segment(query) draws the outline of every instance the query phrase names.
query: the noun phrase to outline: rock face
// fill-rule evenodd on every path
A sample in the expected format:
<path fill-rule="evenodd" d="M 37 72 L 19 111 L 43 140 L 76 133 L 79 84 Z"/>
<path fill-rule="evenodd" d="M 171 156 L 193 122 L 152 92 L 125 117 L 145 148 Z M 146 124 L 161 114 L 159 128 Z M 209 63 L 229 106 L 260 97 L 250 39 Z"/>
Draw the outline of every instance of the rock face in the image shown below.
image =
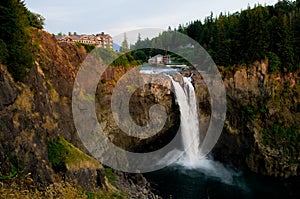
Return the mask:
<path fill-rule="evenodd" d="M 278 74 L 268 74 L 268 64 L 266 60 L 261 62 L 256 62 L 252 65 L 248 67 L 240 67 L 232 71 L 227 71 L 223 69 L 222 73 L 225 78 L 224 82 L 227 93 L 228 111 L 224 130 L 218 143 L 214 150 L 214 154 L 217 159 L 237 165 L 246 167 L 255 172 L 271 176 L 284 177 L 299 176 L 300 170 L 300 129 L 299 131 L 300 121 L 299 104 L 300 98 L 299 93 L 300 89 L 299 80 L 299 72 L 287 74 L 283 76 Z"/>
<path fill-rule="evenodd" d="M 108 182 L 104 167 L 97 161 L 82 152 L 87 153 L 78 136 L 73 122 L 71 106 L 71 101 L 74 79 L 81 64 L 87 55 L 86 51 L 83 47 L 79 47 L 74 44 L 66 44 L 62 43 L 58 44 L 54 36 L 40 30 L 33 30 L 33 42 L 35 46 L 35 66 L 30 70 L 27 78 L 23 83 L 15 82 L 4 65 L 0 65 L 0 178 L 13 178 L 16 176 L 27 178 L 39 188 L 43 189 L 51 183 L 59 183 L 64 180 L 73 182 L 87 190 L 92 191 L 103 189 L 109 191 L 120 192 Z M 123 179 L 123 184 L 130 184 L 129 179 Z M 118 74 L 118 70 L 111 70 L 115 76 Z M 122 193 L 133 192 L 124 188 Z M 56 140 L 64 140 L 63 145 Z M 144 186 L 147 191 L 147 195 L 152 193 Z"/>
<path fill-rule="evenodd" d="M 103 128 L 105 134 L 109 137 L 112 142 L 120 147 L 129 151 L 140 152 L 147 152 L 154 151 L 168 144 L 176 134 L 180 124 L 179 109 L 175 102 L 175 98 L 171 90 L 171 84 L 170 80 L 162 75 L 155 78 L 161 81 L 167 81 L 167 87 L 163 86 L 162 82 L 155 84 L 147 84 L 140 88 L 134 91 L 129 101 L 129 112 L 133 122 L 140 126 L 143 126 L 150 122 L 150 118 L 149 111 L 152 106 L 156 104 L 159 104 L 164 107 L 168 116 L 165 124 L 161 131 L 149 138 L 137 138 L 129 136 L 119 128 L 114 119 L 111 108 L 111 99 L 113 90 L 118 80 L 118 75 L 123 76 L 119 73 L 113 78 L 106 78 L 105 83 L 98 87 L 97 96 L 98 106 L 98 118 Z M 125 86 L 122 90 L 130 89 L 127 85 L 131 85 L 130 80 L 126 80 L 121 83 Z M 158 115 L 155 115 L 151 118 L 159 120 Z M 124 96 L 120 93 L 117 98 L 122 99 Z M 123 75 L 129 70 L 124 68 Z M 151 78 L 150 74 L 149 76 L 143 78 Z M 121 100 L 120 103 L 127 103 Z"/>
<path fill-rule="evenodd" d="M 4 65 L 0 67 L 0 133 L 0 153 L 1 176 L 5 176 L 11 172 L 12 168 L 16 168 L 25 175 L 29 172 L 31 177 L 36 183 L 55 182 L 60 179 L 51 168 L 48 157 L 47 142 L 54 140 L 60 135 L 80 148 L 83 149 L 78 138 L 72 121 L 71 106 L 70 106 L 73 82 L 77 70 L 86 55 L 85 49 L 78 49 L 77 45 L 58 46 L 55 37 L 42 31 L 34 30 L 33 42 L 38 45 L 36 55 L 36 62 L 24 83 L 14 82 Z"/>
<path fill-rule="evenodd" d="M 5 67 L 1 65 L 0 82 L 0 87 L 2 88 L 0 91 L 0 110 L 4 109 L 4 107 L 9 105 L 12 104 L 15 100 L 17 96 L 17 90 L 13 85 L 13 81 L 9 74 L 8 74 L 6 69 Z"/>
<path fill-rule="evenodd" d="M 236 165 L 236 166 L 246 168 L 261 174 L 286 178 L 294 176 L 299 176 L 300 156 L 299 145 L 300 141 L 299 122 L 299 72 L 282 75 L 278 74 L 268 74 L 268 61 L 256 62 L 248 67 L 244 66 L 228 69 L 220 68 L 222 74 L 224 78 L 224 83 L 227 95 L 227 117 L 225 123 L 224 129 L 218 142 L 212 153 L 218 160 Z M 137 124 L 144 125 L 149 121 L 149 107 L 156 103 L 163 105 L 166 109 L 169 116 L 164 129 L 155 136 L 150 139 L 132 139 L 122 133 L 115 123 L 110 111 L 110 98 L 119 77 L 128 72 L 128 69 L 118 70 L 113 74 L 111 72 L 104 77 L 106 81 L 98 91 L 99 102 L 102 109 L 98 111 L 100 120 L 105 128 L 108 136 L 113 142 L 127 150 L 142 152 L 155 150 L 163 146 L 173 138 L 179 127 L 179 112 L 171 90 L 160 85 L 153 84 L 145 86 L 134 93 L 130 102 L 130 112 L 132 117 Z M 200 122 L 204 128 L 200 134 L 202 138 L 205 136 L 206 128 L 210 119 L 210 96 L 201 76 L 194 71 L 187 71 L 182 75 L 187 76 L 194 72 L 193 83 L 196 89 L 196 93 L 199 104 Z"/>
<path fill-rule="evenodd" d="M 17 169 L 18 174 L 29 175 L 35 182 L 44 185 L 50 182 L 57 182 L 65 178 L 73 179 L 86 189 L 91 190 L 106 185 L 105 170 L 100 164 L 96 167 L 80 167 L 69 168 L 62 174 L 55 171 L 49 160 L 49 142 L 53 142 L 60 136 L 83 152 L 87 153 L 77 135 L 73 122 L 71 107 L 72 90 L 75 76 L 80 65 L 87 55 L 84 49 L 72 44 L 58 44 L 53 36 L 42 31 L 35 30 L 33 42 L 38 46 L 36 54 L 36 62 L 24 83 L 15 82 L 7 71 L 6 66 L 0 65 L 0 176 L 6 176 Z M 227 95 L 228 109 L 225 127 L 220 139 L 213 152 L 216 159 L 250 169 L 255 172 L 272 176 L 288 177 L 299 176 L 300 157 L 299 152 L 300 101 L 299 72 L 284 75 L 274 74 L 268 74 L 268 64 L 265 60 L 246 67 L 227 69 L 221 68 Z M 127 150 L 137 152 L 145 152 L 154 151 L 166 145 L 175 135 L 180 125 L 180 113 L 173 94 L 170 89 L 170 84 L 163 87 L 159 81 L 155 84 L 148 84 L 134 91 L 129 102 L 129 111 L 134 123 L 143 126 L 150 120 L 149 110 L 152 105 L 161 104 L 165 109 L 168 115 L 165 125 L 158 134 L 149 138 L 133 138 L 120 130 L 114 120 L 110 106 L 111 97 L 115 86 L 120 78 L 132 68 L 117 67 L 107 69 L 99 83 L 96 95 L 96 103 L 98 119 L 108 138 L 116 145 Z M 210 107 L 209 94 L 199 75 L 194 75 L 193 80 L 199 102 L 200 122 L 207 124 L 210 118 Z M 148 189 L 145 181 L 137 187 L 133 181 L 139 177 L 119 173 L 120 187 L 136 187 L 136 192 L 129 194 L 133 197 L 136 193 L 140 197 L 143 192 L 151 198 L 156 198 Z M 126 89 L 133 89 L 125 81 Z"/>

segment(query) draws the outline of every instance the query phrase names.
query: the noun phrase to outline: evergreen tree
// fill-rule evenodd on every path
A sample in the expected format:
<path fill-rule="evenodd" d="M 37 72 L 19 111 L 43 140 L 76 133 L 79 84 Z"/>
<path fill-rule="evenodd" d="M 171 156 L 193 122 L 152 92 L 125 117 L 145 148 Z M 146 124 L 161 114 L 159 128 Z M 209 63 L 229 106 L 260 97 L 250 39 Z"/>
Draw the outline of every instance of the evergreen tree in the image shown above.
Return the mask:
<path fill-rule="evenodd" d="M 120 52 L 128 52 L 129 51 L 129 47 L 127 39 L 126 33 L 124 33 L 124 39 L 122 43 L 122 45 L 120 49 Z"/>
<path fill-rule="evenodd" d="M 292 43 L 292 36 L 290 28 L 288 22 L 289 19 L 288 19 L 287 15 L 283 14 L 279 16 L 276 34 L 278 38 L 279 39 L 277 44 L 278 54 L 282 62 L 282 71 L 285 68 L 289 70 L 292 70 L 294 66 L 294 53 Z"/>
<path fill-rule="evenodd" d="M 239 54 L 238 41 L 238 37 L 239 33 L 238 30 L 239 18 L 240 14 L 238 13 L 233 14 L 228 16 L 228 24 L 226 30 L 227 37 L 228 41 L 229 55 L 230 55 L 229 58 L 230 59 L 228 65 L 233 65 L 237 63 L 239 63 L 240 59 L 238 56 Z M 225 66 L 225 63 L 224 64 Z"/>
<path fill-rule="evenodd" d="M 45 18 L 39 14 L 33 13 L 31 11 L 27 10 L 26 13 L 28 18 L 29 24 L 32 28 L 33 27 L 40 29 L 43 29 Z"/>
<path fill-rule="evenodd" d="M 5 59 L 2 58 L 2 63 L 6 64 L 10 73 L 11 73 L 16 80 L 23 80 L 27 73 L 29 69 L 33 64 L 33 56 L 31 48 L 31 42 L 28 28 L 29 24 L 27 14 L 27 10 L 24 5 L 24 3 L 19 0 L 5 0 L 0 2 L 0 40 L 2 40 L 1 49 L 8 53 L 5 55 Z M 6 44 L 4 46 L 3 42 Z"/>
<path fill-rule="evenodd" d="M 300 0 L 297 0 L 296 4 L 295 5 L 295 12 L 293 20 L 293 25 L 292 23 L 293 29 L 293 42 L 294 52 L 296 64 L 297 65 L 295 66 L 300 65 L 300 32 Z"/>
<path fill-rule="evenodd" d="M 300 0 L 293 1 L 287 0 L 282 0 L 273 6 L 264 6 L 258 5 L 253 8 L 248 7 L 246 10 L 232 14 L 225 15 L 221 13 L 218 18 L 214 18 L 212 14 L 204 19 L 204 24 L 199 20 L 190 23 L 185 26 L 180 24 L 177 31 L 186 34 L 201 44 L 209 53 L 218 65 L 222 65 L 226 66 L 244 63 L 249 64 L 266 58 L 270 58 L 271 67 L 271 71 L 276 72 L 279 68 L 283 72 L 296 70 L 300 65 Z M 178 45 L 185 41 L 175 32 L 169 35 L 167 31 L 147 42 L 152 42 L 152 46 L 167 48 L 173 44 Z M 158 50 L 151 50 L 150 55 L 155 55 L 162 52 Z M 144 51 L 147 56 L 149 53 Z"/>
<path fill-rule="evenodd" d="M 217 29 L 218 31 L 216 37 L 216 50 L 215 61 L 217 65 L 223 65 L 228 66 L 228 65 L 230 61 L 230 55 L 229 42 L 226 36 L 225 24 L 224 21 L 220 20 L 219 20 L 217 24 Z"/>
<path fill-rule="evenodd" d="M 147 61 L 147 57 L 145 53 L 143 53 L 145 52 L 141 50 L 137 50 L 133 52 L 133 56 L 135 60 L 140 60 L 142 62 L 146 62 Z"/>
<path fill-rule="evenodd" d="M 202 25 L 201 21 L 197 20 L 196 21 L 192 23 L 188 26 L 186 32 L 187 30 L 187 35 L 192 38 L 199 43 L 202 43 L 203 38 L 203 34 Z"/>
<path fill-rule="evenodd" d="M 248 34 L 247 38 L 249 42 L 249 46 L 250 62 L 263 59 L 266 55 L 269 44 L 269 40 L 268 36 L 269 36 L 265 20 L 264 12 L 264 8 L 261 6 L 259 6 L 255 9 L 254 9 L 253 13 L 250 18 L 250 31 Z"/>
<path fill-rule="evenodd" d="M 141 48 L 145 48 L 144 43 L 142 40 L 141 35 L 142 34 L 138 33 L 138 37 L 136 43 L 130 46 L 130 49 L 133 50 L 140 49 Z"/>

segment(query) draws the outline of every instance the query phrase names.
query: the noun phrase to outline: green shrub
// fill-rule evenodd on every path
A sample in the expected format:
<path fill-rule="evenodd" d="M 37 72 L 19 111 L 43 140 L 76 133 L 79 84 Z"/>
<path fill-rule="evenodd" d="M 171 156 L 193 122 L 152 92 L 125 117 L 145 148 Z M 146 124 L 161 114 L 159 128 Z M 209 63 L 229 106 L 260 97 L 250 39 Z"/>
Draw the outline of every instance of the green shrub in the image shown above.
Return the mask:
<path fill-rule="evenodd" d="M 72 168 L 73 169 L 77 169 L 80 167 L 84 167 L 86 164 L 86 167 L 92 166 L 95 167 L 101 167 L 101 165 L 98 161 L 87 155 L 81 151 L 73 145 L 65 140 L 63 137 L 58 137 L 57 140 L 53 141 L 47 143 L 48 155 L 50 163 L 55 172 L 64 172 L 68 169 Z"/>
<path fill-rule="evenodd" d="M 251 105 L 246 105 L 242 107 L 243 112 L 248 116 L 254 119 L 258 117 L 259 115 L 259 111 L 257 106 Z"/>
<path fill-rule="evenodd" d="M 273 125 L 266 129 L 262 130 L 263 142 L 263 144 L 268 145 L 273 145 L 275 146 L 289 143 L 291 145 L 298 146 L 300 142 L 300 131 L 299 127 L 291 126 L 293 127 L 286 127 L 286 125 L 284 124 L 273 124 Z"/>
<path fill-rule="evenodd" d="M 0 39 L 0 63 L 5 64 L 6 61 L 8 56 L 8 53 L 6 45 L 4 41 Z"/>
<path fill-rule="evenodd" d="M 26 12 L 28 18 L 29 26 L 34 27 L 39 29 L 43 29 L 45 18 L 39 14 L 34 13 L 28 10 Z"/>
<path fill-rule="evenodd" d="M 79 42 L 75 42 L 76 46 L 79 48 L 81 48 L 83 46 L 85 49 L 87 53 L 89 53 L 96 48 L 95 47 L 94 45 L 84 44 Z"/>
<path fill-rule="evenodd" d="M 86 44 L 83 44 L 84 47 L 87 52 L 89 53 L 95 49 L 95 46 Z"/>
<path fill-rule="evenodd" d="M 105 170 L 106 176 L 110 184 L 114 186 L 116 185 L 115 182 L 115 175 L 112 170 L 111 168 L 105 168 Z"/>
<path fill-rule="evenodd" d="M 274 53 L 273 52 L 269 52 L 268 51 L 267 56 L 269 60 L 269 72 L 271 73 L 278 72 L 280 71 L 281 61 L 279 57 Z"/>
<path fill-rule="evenodd" d="M 55 172 L 66 172 L 67 169 L 66 164 L 66 159 L 65 155 L 69 152 L 66 149 L 66 148 L 59 140 L 55 142 L 49 142 L 47 146 L 48 152 L 49 161 L 50 161 L 52 167 Z"/>
<path fill-rule="evenodd" d="M 75 42 L 75 45 L 79 48 L 81 48 L 82 44 L 83 43 L 77 42 Z"/>

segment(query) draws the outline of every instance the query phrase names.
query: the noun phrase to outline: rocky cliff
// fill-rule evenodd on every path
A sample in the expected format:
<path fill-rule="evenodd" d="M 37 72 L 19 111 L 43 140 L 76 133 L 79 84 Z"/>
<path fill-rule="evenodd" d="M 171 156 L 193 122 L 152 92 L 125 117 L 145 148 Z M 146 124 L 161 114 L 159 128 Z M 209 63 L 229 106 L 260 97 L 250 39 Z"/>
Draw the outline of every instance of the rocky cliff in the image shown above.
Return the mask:
<path fill-rule="evenodd" d="M 132 175 L 116 172 L 104 167 L 88 155 L 77 134 L 73 122 L 71 108 L 71 99 L 74 80 L 79 67 L 87 55 L 84 47 L 79 47 L 74 44 L 57 43 L 55 37 L 42 31 L 33 30 L 33 44 L 35 48 L 35 65 L 30 71 L 24 83 L 15 82 L 4 65 L 0 65 L 0 175 L 2 180 L 9 180 L 19 177 L 26 181 L 42 188 L 54 183 L 69 179 L 87 190 L 93 191 L 106 189 L 119 193 L 119 189 L 133 197 L 158 197 L 149 192 L 149 185 L 141 175 Z M 299 176 L 300 156 L 300 137 L 299 72 L 287 74 L 268 74 L 268 61 L 261 61 L 251 65 L 227 68 L 219 67 L 222 74 L 227 94 L 227 117 L 222 135 L 212 153 L 216 159 L 249 169 L 255 172 L 271 176 L 286 177 Z M 151 138 L 143 139 L 130 137 L 119 129 L 114 121 L 110 107 L 110 102 L 113 90 L 120 78 L 132 68 L 117 67 L 108 69 L 103 75 L 97 90 L 96 97 L 98 118 L 108 138 L 116 145 L 129 151 L 142 152 L 154 151 L 167 144 L 176 134 L 180 124 L 179 115 L 179 110 L 169 86 L 165 87 L 160 84 L 148 84 L 134 92 L 129 102 L 130 114 L 135 122 L 140 125 L 145 125 L 149 120 L 149 108 L 153 105 L 158 103 L 165 107 L 168 117 L 165 125 L 159 133 Z M 210 117 L 209 93 L 203 84 L 201 76 L 197 74 L 193 78 L 199 102 L 200 122 L 207 124 Z"/>
<path fill-rule="evenodd" d="M 299 80 L 299 71 L 294 73 L 284 74 L 272 74 L 268 73 L 268 62 L 266 61 L 256 62 L 249 66 L 242 66 L 229 69 L 221 68 L 227 93 L 228 111 L 224 129 L 220 139 L 214 150 L 214 154 L 217 159 L 227 162 L 246 167 L 257 173 L 285 178 L 295 176 L 299 176 L 300 168 L 300 123 L 299 102 L 300 98 L 299 93 L 300 89 Z"/>
<path fill-rule="evenodd" d="M 128 72 L 131 68 L 125 68 L 121 73 L 119 68 L 114 70 L 114 74 L 112 76 L 110 69 L 103 77 L 102 86 L 98 88 L 97 95 L 98 109 L 97 111 L 99 120 L 107 137 L 115 144 L 120 147 L 129 151 L 138 152 L 148 152 L 158 150 L 170 142 L 176 134 L 180 125 L 179 108 L 175 101 L 175 97 L 171 90 L 171 81 L 163 75 L 156 76 L 154 79 L 158 80 L 156 84 L 146 84 L 142 87 L 135 90 L 132 95 L 129 102 L 129 113 L 135 123 L 140 126 L 143 126 L 150 122 L 150 118 L 149 111 L 152 106 L 156 104 L 159 104 L 163 106 L 168 116 L 164 127 L 154 136 L 147 138 L 138 138 L 129 136 L 118 127 L 113 116 L 111 108 L 111 100 L 114 89 L 120 77 Z M 133 82 L 129 79 L 123 79 L 122 86 L 122 90 L 128 89 Z M 148 82 L 153 78 L 151 75 L 143 75 L 144 81 Z M 121 98 L 123 97 L 121 93 L 117 98 Z M 153 119 L 158 119 L 156 114 Z M 125 101 L 120 103 L 126 103 Z"/>
<path fill-rule="evenodd" d="M 268 61 L 264 60 L 248 66 L 242 66 L 227 68 L 221 67 L 219 68 L 223 78 L 227 96 L 227 114 L 224 128 L 220 138 L 212 153 L 215 159 L 261 174 L 278 177 L 288 178 L 295 176 L 299 176 L 300 156 L 300 123 L 299 102 L 300 98 L 299 94 L 300 88 L 299 71 L 294 73 L 282 74 L 278 73 L 274 74 L 268 72 Z M 170 141 L 179 127 L 179 112 L 174 100 L 174 94 L 171 93 L 170 87 L 166 88 L 160 85 L 149 85 L 136 91 L 131 100 L 131 114 L 137 123 L 141 125 L 145 124 L 149 119 L 148 112 L 151 105 L 158 103 L 166 107 L 169 118 L 164 130 L 151 139 L 145 140 L 133 140 L 124 135 L 124 137 L 119 137 L 120 131 L 115 123 L 110 111 L 110 97 L 113 89 L 119 77 L 122 76 L 120 72 L 112 76 L 112 72 L 104 77 L 106 81 L 102 83 L 107 90 L 98 91 L 99 102 L 102 99 L 102 107 L 107 107 L 99 111 L 99 117 L 104 122 L 107 134 L 119 145 L 128 150 L 147 151 L 159 148 Z M 210 95 L 200 74 L 195 71 L 187 71 L 182 74 L 188 76 L 193 73 L 193 83 L 196 89 L 201 124 L 205 128 L 207 127 L 210 117 L 211 112 L 210 107 Z M 201 129 L 200 136 L 203 138 L 207 129 Z M 106 96 L 105 100 L 99 96 L 101 92 Z M 122 74 L 127 72 L 125 69 Z"/>
<path fill-rule="evenodd" d="M 15 82 L 7 71 L 6 66 L 1 66 L 1 91 L 3 92 L 1 96 L 1 110 L 0 114 L 1 122 L 1 171 L 2 175 L 9 174 L 12 168 L 16 168 L 21 171 L 23 167 L 26 168 L 24 172 L 30 172 L 32 179 L 38 182 L 54 182 L 56 177 L 50 166 L 47 149 L 47 142 L 56 139 L 58 135 L 64 136 L 68 141 L 78 145 L 78 140 L 76 136 L 72 121 L 70 105 L 72 83 L 76 70 L 86 55 L 84 49 L 78 50 L 76 46 L 71 45 L 63 47 L 58 46 L 54 37 L 47 33 L 40 31 L 34 31 L 34 42 L 36 46 L 36 58 L 35 67 L 30 71 L 28 76 L 24 83 Z"/>
<path fill-rule="evenodd" d="M 42 196 L 47 198 L 47 189 L 61 190 L 56 186 L 66 186 L 56 184 L 61 182 L 74 184 L 89 192 L 83 192 L 83 199 L 87 193 L 91 194 L 92 192 L 103 193 L 109 197 L 109 193 L 116 197 L 131 197 L 132 195 L 155 198 L 157 197 L 149 191 L 149 186 L 142 177 L 131 175 L 125 177 L 105 168 L 97 161 L 88 155 L 77 134 L 73 123 L 71 105 L 72 90 L 75 77 L 80 66 L 87 55 L 85 48 L 68 43 L 58 43 L 53 35 L 40 30 L 33 29 L 32 33 L 35 58 L 35 63 L 23 83 L 14 81 L 5 65 L 0 65 L 0 178 L 4 183 L 0 184 L 1 191 L 6 190 L 5 183 L 16 183 L 44 190 Z M 16 194 L 14 190 L 7 189 L 12 194 Z M 131 179 L 138 179 L 134 184 Z"/>

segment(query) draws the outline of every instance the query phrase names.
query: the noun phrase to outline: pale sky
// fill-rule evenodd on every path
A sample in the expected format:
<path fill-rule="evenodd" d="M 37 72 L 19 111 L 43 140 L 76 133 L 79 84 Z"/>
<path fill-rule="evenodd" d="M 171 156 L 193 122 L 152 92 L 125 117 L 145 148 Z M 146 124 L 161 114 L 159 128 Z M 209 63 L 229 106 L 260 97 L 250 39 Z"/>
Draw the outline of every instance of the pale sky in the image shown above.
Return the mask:
<path fill-rule="evenodd" d="M 173 28 L 178 27 L 179 24 L 185 24 L 188 22 L 199 19 L 202 20 L 212 12 L 215 16 L 222 12 L 228 12 L 232 13 L 247 8 L 248 4 L 252 7 L 258 3 L 264 5 L 274 5 L 278 0 L 202 0 L 153 0 L 149 1 L 137 0 L 25 0 L 26 7 L 32 11 L 40 14 L 46 18 L 45 31 L 56 34 L 60 32 L 66 33 L 71 32 L 90 34 L 103 32 L 111 34 L 113 36 L 129 31 L 142 28 L 154 28 L 167 29 L 169 25 Z"/>

